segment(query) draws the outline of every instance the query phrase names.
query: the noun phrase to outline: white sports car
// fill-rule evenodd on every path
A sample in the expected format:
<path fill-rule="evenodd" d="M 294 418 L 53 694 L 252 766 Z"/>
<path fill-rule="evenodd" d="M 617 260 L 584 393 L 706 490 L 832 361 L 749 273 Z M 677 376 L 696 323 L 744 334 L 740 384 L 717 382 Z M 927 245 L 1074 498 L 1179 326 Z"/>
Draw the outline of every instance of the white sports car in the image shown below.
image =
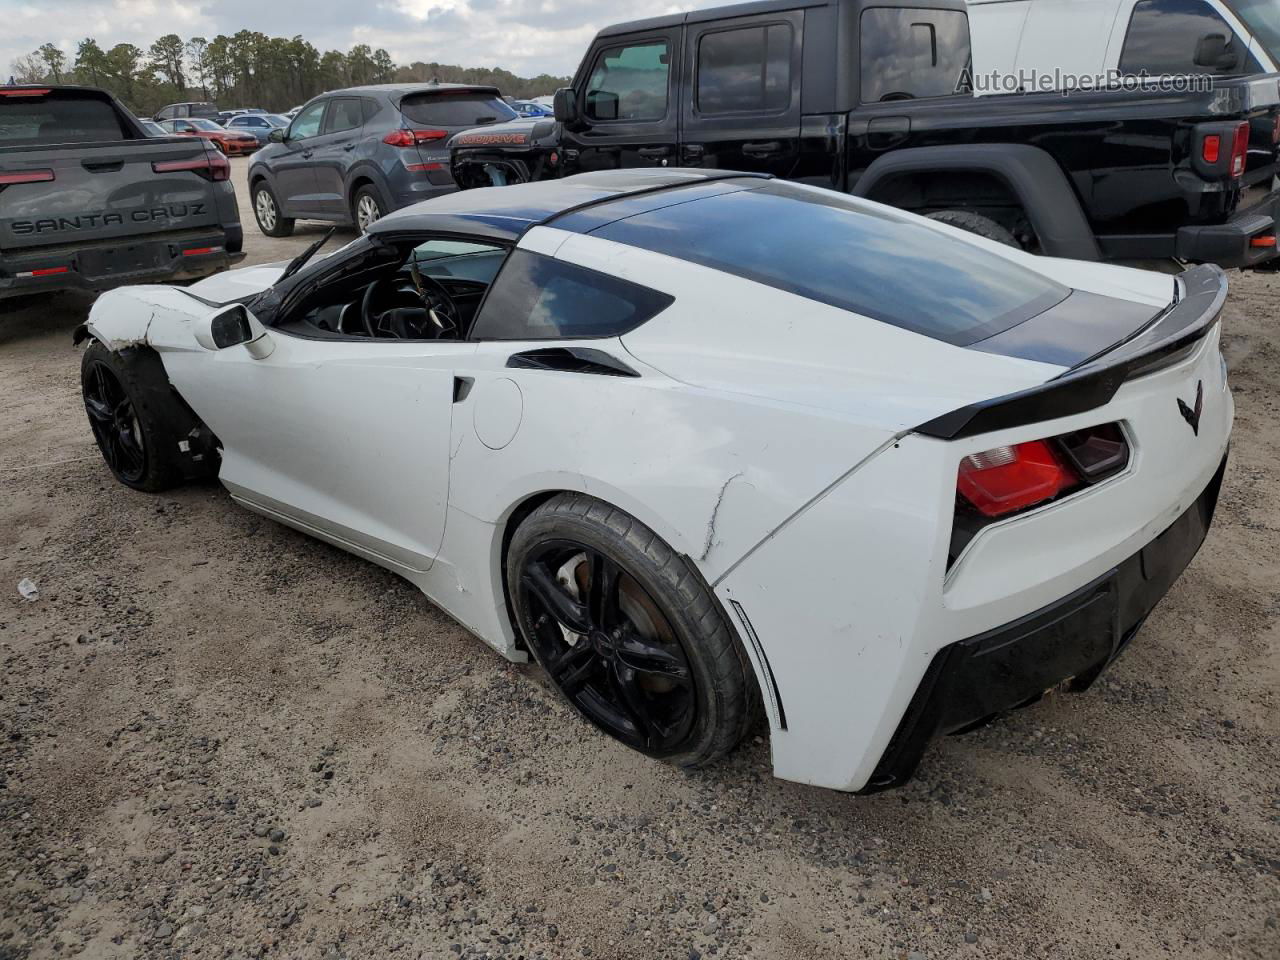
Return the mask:
<path fill-rule="evenodd" d="M 843 790 L 879 790 L 909 778 L 931 737 L 967 728 L 1064 682 L 1083 690 L 1119 653 L 1198 549 L 1214 512 L 1234 412 L 1218 342 L 1226 279 L 1212 266 L 1173 276 L 1027 255 L 920 217 L 823 190 L 741 173 L 675 170 L 591 173 L 564 180 L 458 193 L 399 211 L 326 258 L 235 270 L 185 288 L 137 285 L 102 295 L 82 330 L 85 410 L 108 465 L 123 483 L 147 491 L 214 473 L 238 503 L 396 571 L 506 658 L 535 657 L 573 706 L 600 729 L 650 756 L 693 767 L 722 756 L 741 739 L 758 703 L 768 716 L 776 776 Z"/>

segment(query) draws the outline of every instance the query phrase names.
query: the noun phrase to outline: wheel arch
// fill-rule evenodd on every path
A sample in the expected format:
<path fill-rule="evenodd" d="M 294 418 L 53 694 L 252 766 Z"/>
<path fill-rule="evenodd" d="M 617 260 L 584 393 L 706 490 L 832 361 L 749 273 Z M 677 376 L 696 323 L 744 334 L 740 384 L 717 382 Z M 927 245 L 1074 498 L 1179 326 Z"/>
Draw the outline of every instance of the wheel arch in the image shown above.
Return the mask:
<path fill-rule="evenodd" d="M 663 528 L 670 530 L 670 525 L 641 504 L 635 510 L 600 494 L 605 484 L 585 483 L 581 485 L 541 489 L 527 494 L 512 504 L 497 525 L 498 590 L 508 624 L 518 650 L 528 653 L 515 619 L 507 573 L 507 559 L 512 538 L 522 522 L 543 504 L 562 494 L 579 494 L 591 497 L 607 506 L 623 511 L 650 529 L 682 557 L 696 576 L 702 580 L 729 630 L 750 664 L 758 701 L 765 704 L 771 730 L 785 728 L 785 715 L 782 711 L 776 681 L 759 646 L 743 634 L 746 624 L 728 610 L 714 588 L 699 568 L 697 560 L 678 544 L 683 538 L 674 541 L 663 534 Z M 618 492 L 621 499 L 633 503 L 634 499 Z"/>
<path fill-rule="evenodd" d="M 1042 149 L 1024 144 L 964 144 L 953 146 L 909 148 L 881 155 L 870 165 L 851 190 L 854 195 L 892 204 L 927 180 L 944 177 L 972 186 L 994 187 L 1003 195 L 1017 199 L 1039 241 L 1043 254 L 1092 261 L 1101 260 L 1096 239 L 1074 190 L 1055 159 Z"/>
<path fill-rule="evenodd" d="M 376 165 L 367 161 L 360 161 L 346 173 L 346 204 L 349 213 L 353 213 L 356 192 L 363 186 L 370 186 L 377 192 L 386 212 L 390 213 L 394 208 L 389 200 L 389 193 L 383 175 Z"/>

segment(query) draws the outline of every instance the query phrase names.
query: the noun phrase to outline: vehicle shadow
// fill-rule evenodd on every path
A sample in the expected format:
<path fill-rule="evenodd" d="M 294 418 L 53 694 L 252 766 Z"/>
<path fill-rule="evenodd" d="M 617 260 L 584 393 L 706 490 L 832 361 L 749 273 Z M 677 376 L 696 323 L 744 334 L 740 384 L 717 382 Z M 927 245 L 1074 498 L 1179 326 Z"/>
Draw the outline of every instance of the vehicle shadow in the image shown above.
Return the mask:
<path fill-rule="evenodd" d="M 94 294 L 71 291 L 30 295 L 0 302 L 0 348 L 65 333 L 69 346 L 72 330 L 87 318 L 89 310 L 95 298 Z"/>

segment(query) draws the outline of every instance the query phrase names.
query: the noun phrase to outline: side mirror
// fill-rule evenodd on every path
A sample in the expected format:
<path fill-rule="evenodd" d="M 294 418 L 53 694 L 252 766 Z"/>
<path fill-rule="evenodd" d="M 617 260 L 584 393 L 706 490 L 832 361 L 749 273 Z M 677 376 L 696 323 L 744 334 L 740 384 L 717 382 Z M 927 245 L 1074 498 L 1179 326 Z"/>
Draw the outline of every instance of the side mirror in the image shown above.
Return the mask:
<path fill-rule="evenodd" d="M 286 137 L 284 128 L 273 128 L 268 135 L 268 142 L 279 143 L 285 142 Z"/>
<path fill-rule="evenodd" d="M 1231 44 L 1229 38 L 1222 34 L 1215 33 L 1202 36 L 1197 42 L 1193 60 L 1195 65 L 1209 68 L 1230 70 L 1237 68 L 1239 57 L 1230 48 Z"/>
<path fill-rule="evenodd" d="M 569 126 L 573 126 L 579 123 L 580 117 L 576 94 L 572 88 L 562 88 L 555 91 L 553 103 L 553 114 L 556 121 Z"/>
<path fill-rule="evenodd" d="M 220 350 L 243 344 L 254 359 L 262 359 L 270 355 L 274 347 L 274 343 L 262 325 L 243 304 L 234 304 L 220 309 L 195 322 L 195 339 L 208 350 Z"/>
<path fill-rule="evenodd" d="M 587 112 L 592 119 L 606 121 L 619 119 L 619 99 L 616 93 L 601 90 L 589 92 L 587 98 Z"/>

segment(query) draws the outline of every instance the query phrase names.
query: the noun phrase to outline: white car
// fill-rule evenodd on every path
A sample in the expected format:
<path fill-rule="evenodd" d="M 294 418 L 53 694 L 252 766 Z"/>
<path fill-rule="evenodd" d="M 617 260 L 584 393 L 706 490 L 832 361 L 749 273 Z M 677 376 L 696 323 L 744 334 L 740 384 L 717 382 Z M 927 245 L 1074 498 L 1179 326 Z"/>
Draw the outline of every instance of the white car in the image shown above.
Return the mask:
<path fill-rule="evenodd" d="M 1067 679 L 1082 689 L 1117 655 L 1195 553 L 1210 525 L 1234 414 L 1218 340 L 1226 279 L 1211 265 L 1174 276 L 1028 255 L 897 209 L 748 173 L 672 170 L 594 172 L 562 180 L 456 193 L 396 212 L 342 249 L 318 261 L 233 270 L 186 288 L 138 285 L 103 294 L 78 336 L 92 338 L 82 362 L 86 410 L 107 462 L 121 482 L 148 491 L 214 472 L 238 503 L 396 571 L 509 660 L 534 656 L 573 705 L 599 728 L 646 754 L 691 767 L 716 759 L 737 744 L 761 703 L 771 729 L 775 775 L 842 790 L 880 790 L 910 776 L 929 740 L 1030 701 Z"/>

